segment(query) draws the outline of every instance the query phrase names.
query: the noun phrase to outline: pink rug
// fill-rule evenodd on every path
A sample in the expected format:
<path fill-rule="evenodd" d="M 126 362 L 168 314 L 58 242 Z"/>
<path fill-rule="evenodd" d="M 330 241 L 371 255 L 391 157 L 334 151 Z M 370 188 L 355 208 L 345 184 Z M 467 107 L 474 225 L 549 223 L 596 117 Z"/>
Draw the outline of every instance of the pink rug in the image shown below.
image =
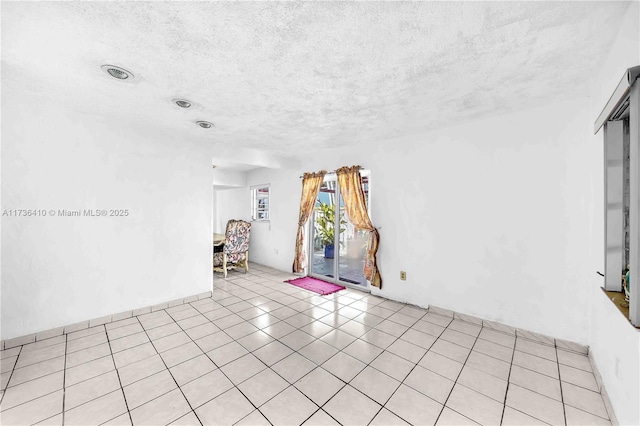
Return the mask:
<path fill-rule="evenodd" d="M 344 289 L 346 287 L 327 282 L 307 276 L 308 277 L 303 277 L 285 281 L 286 282 L 298 287 L 306 289 L 312 291 L 321 295 L 328 295 Z"/>

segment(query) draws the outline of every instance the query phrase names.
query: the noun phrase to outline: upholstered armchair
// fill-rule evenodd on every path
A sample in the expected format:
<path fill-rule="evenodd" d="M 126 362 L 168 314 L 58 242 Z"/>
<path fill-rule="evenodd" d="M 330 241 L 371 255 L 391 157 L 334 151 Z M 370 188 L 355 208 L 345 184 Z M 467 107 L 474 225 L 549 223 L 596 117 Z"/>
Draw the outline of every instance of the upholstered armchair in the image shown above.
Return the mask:
<path fill-rule="evenodd" d="M 226 227 L 224 246 L 223 250 L 219 252 L 214 252 L 213 257 L 213 261 L 214 271 L 219 272 L 223 272 L 226 279 L 227 271 L 239 267 L 244 267 L 245 273 L 249 270 L 248 259 L 248 253 L 251 227 L 251 223 L 241 220 L 229 220 Z"/>

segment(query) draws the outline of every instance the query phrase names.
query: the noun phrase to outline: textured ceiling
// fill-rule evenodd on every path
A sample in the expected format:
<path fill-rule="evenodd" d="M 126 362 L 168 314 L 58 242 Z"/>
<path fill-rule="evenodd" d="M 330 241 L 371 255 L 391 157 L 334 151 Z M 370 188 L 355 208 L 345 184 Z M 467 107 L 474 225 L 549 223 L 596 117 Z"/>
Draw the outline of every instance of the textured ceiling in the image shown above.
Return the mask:
<path fill-rule="evenodd" d="M 624 2 L 270 2 L 2 2 L 2 89 L 4 93 L 29 93 L 57 101 L 72 109 L 183 131 L 187 137 L 205 137 L 204 143 L 260 149 L 287 156 L 356 143 L 381 143 L 388 139 L 487 115 L 533 106 L 587 89 L 589 71 L 606 55 L 628 3 Z M 99 69 L 102 64 L 117 64 L 132 71 L 137 77 L 128 84 L 111 79 Z M 169 102 L 176 97 L 189 98 L 196 106 L 184 111 Z M 194 120 L 211 120 L 217 127 L 208 131 L 195 127 Z"/>

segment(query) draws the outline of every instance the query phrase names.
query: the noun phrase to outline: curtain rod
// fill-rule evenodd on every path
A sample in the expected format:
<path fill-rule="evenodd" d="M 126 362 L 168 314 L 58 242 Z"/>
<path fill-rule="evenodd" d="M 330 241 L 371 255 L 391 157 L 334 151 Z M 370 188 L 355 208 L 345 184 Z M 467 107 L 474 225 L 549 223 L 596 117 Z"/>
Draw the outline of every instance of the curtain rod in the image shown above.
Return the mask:
<path fill-rule="evenodd" d="M 336 174 L 336 170 L 332 171 L 330 171 L 324 174 L 326 175 L 324 176 L 332 174 Z M 363 170 L 365 169 L 364 167 L 360 167 L 359 170 Z M 303 178 L 305 176 L 299 176 L 299 178 Z"/>

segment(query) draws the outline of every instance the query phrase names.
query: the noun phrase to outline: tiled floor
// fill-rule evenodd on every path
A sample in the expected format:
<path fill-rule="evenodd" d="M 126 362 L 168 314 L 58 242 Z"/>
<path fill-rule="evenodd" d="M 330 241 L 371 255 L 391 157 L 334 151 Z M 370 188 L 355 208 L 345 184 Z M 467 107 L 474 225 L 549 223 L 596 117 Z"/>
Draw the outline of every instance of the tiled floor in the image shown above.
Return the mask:
<path fill-rule="evenodd" d="M 214 297 L 2 351 L 2 425 L 19 424 L 148 424 L 159 425 L 238 424 L 388 425 L 535 424 L 609 424 L 607 413 L 586 356 L 430 312 L 350 290 L 323 297 L 281 282 L 290 276 L 253 264 L 249 274 L 233 271 L 227 280 L 217 279 Z"/>

